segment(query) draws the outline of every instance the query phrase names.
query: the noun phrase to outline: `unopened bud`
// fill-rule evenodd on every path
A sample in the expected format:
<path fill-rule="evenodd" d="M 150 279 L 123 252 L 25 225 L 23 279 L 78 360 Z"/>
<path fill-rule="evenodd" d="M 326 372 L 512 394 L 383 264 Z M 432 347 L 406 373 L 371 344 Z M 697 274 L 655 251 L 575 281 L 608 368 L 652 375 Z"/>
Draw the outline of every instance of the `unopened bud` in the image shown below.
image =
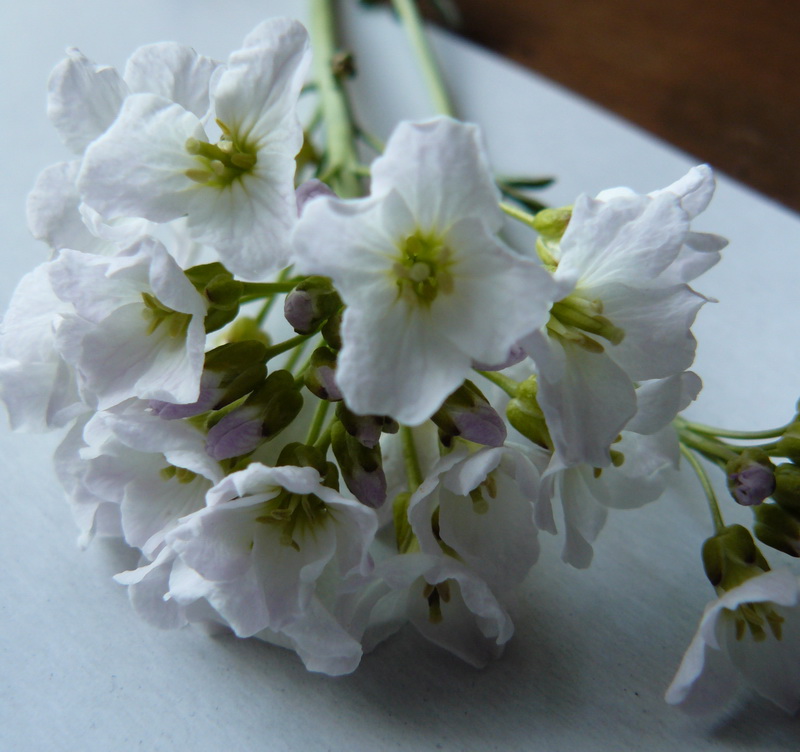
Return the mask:
<path fill-rule="evenodd" d="M 567 207 L 544 209 L 538 212 L 534 217 L 533 226 L 541 235 L 547 239 L 559 240 L 565 232 L 571 218 L 572 212 L 572 206 Z"/>
<path fill-rule="evenodd" d="M 325 323 L 320 331 L 326 343 L 334 350 L 339 351 L 342 347 L 341 332 L 340 334 L 343 311 L 340 309 L 337 313 L 333 314 Z"/>
<path fill-rule="evenodd" d="M 747 448 L 741 454 L 728 462 L 726 466 L 727 482 L 728 489 L 735 500 L 740 504 L 746 506 L 753 506 L 761 504 L 764 500 L 772 494 L 776 486 L 774 467 L 767 454 L 762 450 L 754 448 Z"/>
<path fill-rule="evenodd" d="M 547 449 L 552 449 L 552 442 L 544 415 L 537 401 L 537 394 L 538 388 L 535 374 L 519 384 L 516 391 L 516 396 L 510 400 L 506 408 L 506 416 L 512 426 L 524 436 L 536 444 Z"/>
<path fill-rule="evenodd" d="M 705 572 L 712 585 L 717 589 L 727 591 L 741 584 L 748 579 L 769 570 L 769 566 L 754 541 L 749 531 L 741 525 L 729 525 L 703 543 L 702 556 Z"/>
<path fill-rule="evenodd" d="M 254 451 L 260 444 L 273 438 L 291 423 L 300 411 L 303 404 L 303 398 L 296 386 L 292 374 L 284 370 L 271 373 L 264 383 L 248 397 L 242 405 L 234 409 L 211 427 L 208 433 L 206 450 L 211 457 L 218 460 L 227 459 Z"/>
<path fill-rule="evenodd" d="M 303 280 L 286 296 L 284 306 L 284 314 L 286 319 L 298 334 L 310 334 L 340 309 L 342 305 L 341 299 L 332 284 L 330 278 L 319 276 L 312 276 Z"/>
<path fill-rule="evenodd" d="M 224 331 L 224 337 L 225 341 L 230 343 L 249 340 L 258 341 L 266 347 L 269 347 L 272 343 L 270 336 L 262 329 L 257 320 L 251 317 L 241 316 L 236 318 L 230 327 Z"/>
<path fill-rule="evenodd" d="M 336 364 L 336 353 L 329 348 L 322 346 L 313 352 L 310 361 L 309 365 L 304 374 L 304 382 L 306 387 L 316 396 L 321 399 L 331 401 L 342 401 L 342 395 L 335 380 Z"/>
<path fill-rule="evenodd" d="M 358 415 L 350 411 L 342 401 L 337 406 L 336 415 L 347 432 L 365 447 L 372 448 L 378 445 L 384 425 L 385 420 L 383 416 L 369 415 Z"/>
<path fill-rule="evenodd" d="M 379 508 L 386 501 L 387 484 L 383 469 L 380 445 L 370 448 L 365 446 L 347 432 L 341 422 L 337 420 L 331 426 L 331 447 L 341 470 L 342 477 L 347 487 L 358 501 L 372 508 Z"/>
<path fill-rule="evenodd" d="M 754 530 L 756 537 L 767 545 L 795 557 L 800 557 L 800 522 L 776 504 L 763 504 L 754 510 L 755 521 Z"/>
<path fill-rule="evenodd" d="M 215 331 L 229 323 L 236 317 L 243 288 L 242 283 L 234 279 L 232 275 L 219 261 L 207 264 L 199 265 L 186 270 L 186 275 L 198 291 L 205 297 L 209 304 L 205 319 L 205 329 L 207 333 Z"/>
<path fill-rule="evenodd" d="M 776 453 L 787 458 L 796 463 L 800 463 L 800 422 L 794 421 L 787 429 L 777 443 Z"/>
<path fill-rule="evenodd" d="M 777 467 L 774 473 L 776 484 L 772 497 L 783 510 L 800 520 L 800 467 L 791 463 L 783 463 Z"/>
<path fill-rule="evenodd" d="M 501 417 L 494 409 L 479 389 L 470 380 L 465 380 L 461 387 L 448 396 L 440 408 L 431 418 L 439 429 L 442 443 L 449 446 L 454 438 L 458 437 L 480 444 L 496 447 L 504 445 L 507 434 L 506 426 Z"/>

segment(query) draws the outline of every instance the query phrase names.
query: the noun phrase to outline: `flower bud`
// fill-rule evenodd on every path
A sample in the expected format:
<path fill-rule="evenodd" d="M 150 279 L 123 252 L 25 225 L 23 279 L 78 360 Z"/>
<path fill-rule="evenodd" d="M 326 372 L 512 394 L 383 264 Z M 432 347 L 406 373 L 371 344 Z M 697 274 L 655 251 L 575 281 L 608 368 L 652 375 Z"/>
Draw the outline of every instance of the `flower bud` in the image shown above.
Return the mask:
<path fill-rule="evenodd" d="M 325 453 L 316 447 L 298 442 L 292 442 L 283 448 L 276 463 L 277 466 L 313 467 L 319 473 L 322 479 L 322 485 L 339 491 L 338 477 L 338 470 L 335 464 L 325 459 Z"/>
<path fill-rule="evenodd" d="M 249 340 L 258 341 L 266 347 L 269 347 L 272 343 L 270 336 L 262 329 L 257 320 L 251 317 L 241 316 L 236 318 L 232 324 L 224 333 L 224 339 L 230 343 Z"/>
<path fill-rule="evenodd" d="M 712 585 L 719 590 L 727 591 L 741 584 L 748 579 L 769 570 L 769 565 L 756 545 L 749 531 L 741 525 L 730 525 L 704 542 L 702 549 L 702 556 L 705 572 Z"/>
<path fill-rule="evenodd" d="M 341 333 L 340 334 L 343 310 L 341 309 L 330 317 L 321 328 L 320 332 L 326 342 L 332 349 L 336 351 L 340 350 L 342 346 Z"/>
<path fill-rule="evenodd" d="M 800 463 L 800 422 L 794 421 L 787 429 L 777 443 L 777 454 L 786 457 L 796 463 Z"/>
<path fill-rule="evenodd" d="M 244 403 L 228 413 L 212 426 L 208 432 L 206 451 L 213 459 L 220 460 L 247 454 L 255 450 L 260 444 L 273 438 L 291 423 L 302 408 L 303 398 L 295 384 L 293 376 L 288 371 L 282 370 L 271 373 L 264 383 L 247 398 Z"/>
<path fill-rule="evenodd" d="M 783 463 L 777 467 L 774 473 L 776 484 L 772 497 L 783 510 L 792 515 L 795 519 L 800 520 L 800 467 L 791 463 Z"/>
<path fill-rule="evenodd" d="M 386 419 L 382 416 L 370 415 L 358 415 L 350 411 L 342 401 L 336 407 L 336 416 L 350 436 L 366 447 L 371 448 L 376 447 L 379 443 Z"/>
<path fill-rule="evenodd" d="M 329 278 L 320 276 L 312 276 L 303 280 L 286 296 L 284 306 L 284 314 L 286 319 L 298 334 L 309 334 L 313 332 L 324 322 L 341 308 L 342 303 Z"/>
<path fill-rule="evenodd" d="M 501 417 L 494 409 L 479 389 L 468 379 L 459 388 L 446 398 L 439 410 L 431 418 L 439 429 L 442 443 L 446 446 L 450 446 L 454 438 L 458 437 L 480 444 L 496 447 L 504 445 L 507 433 L 507 429 Z"/>
<path fill-rule="evenodd" d="M 536 376 L 534 375 L 519 384 L 516 391 L 516 396 L 510 400 L 506 408 L 506 416 L 512 426 L 524 436 L 536 444 L 547 449 L 552 449 L 553 445 L 545 419 L 544 415 L 537 401 L 537 383 Z"/>
<path fill-rule="evenodd" d="M 560 240 L 564 233 L 569 223 L 572 213 L 572 206 L 567 207 L 543 209 L 535 215 L 533 223 L 534 228 L 546 239 Z"/>
<path fill-rule="evenodd" d="M 331 446 L 340 469 L 345 484 L 358 501 L 372 508 L 379 508 L 386 501 L 387 485 L 385 475 L 383 471 L 380 445 L 369 447 L 365 446 L 354 437 L 350 435 L 341 422 L 337 420 L 331 425 Z"/>
<path fill-rule="evenodd" d="M 800 557 L 800 521 L 776 504 L 762 504 L 754 510 L 755 520 L 754 531 L 756 536 L 759 540 L 773 548 L 795 557 Z"/>
<path fill-rule="evenodd" d="M 234 279 L 232 274 L 219 262 L 208 263 L 187 269 L 185 273 L 196 289 L 207 299 L 208 307 L 205 319 L 205 329 L 207 333 L 216 331 L 237 317 L 243 288 L 242 283 Z"/>
<path fill-rule="evenodd" d="M 321 399 L 331 401 L 340 401 L 343 397 L 335 380 L 336 362 L 337 357 L 335 352 L 326 346 L 318 348 L 312 353 L 309 365 L 304 374 L 304 382 L 306 387 L 316 396 Z"/>
<path fill-rule="evenodd" d="M 741 454 L 728 462 L 726 466 L 727 482 L 728 489 L 735 500 L 743 506 L 753 506 L 761 504 L 764 500 L 772 494 L 776 486 L 774 467 L 767 454 L 762 450 L 754 448 L 744 449 Z"/>
<path fill-rule="evenodd" d="M 199 415 L 210 410 L 218 410 L 251 392 L 263 382 L 267 374 L 267 369 L 265 363 L 266 349 L 262 343 L 251 341 L 224 344 L 206 353 L 203 372 L 201 376 L 200 393 L 197 401 L 189 404 L 174 404 L 153 400 L 149 404 L 150 409 L 156 414 L 167 420 L 186 418 Z"/>

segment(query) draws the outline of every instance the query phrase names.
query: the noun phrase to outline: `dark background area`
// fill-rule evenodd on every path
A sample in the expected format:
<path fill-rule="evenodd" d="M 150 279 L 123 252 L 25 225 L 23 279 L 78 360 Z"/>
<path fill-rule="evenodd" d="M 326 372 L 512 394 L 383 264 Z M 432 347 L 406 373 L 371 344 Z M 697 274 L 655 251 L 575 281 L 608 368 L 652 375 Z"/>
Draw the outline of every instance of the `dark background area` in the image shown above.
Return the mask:
<path fill-rule="evenodd" d="M 800 0 L 449 0 L 462 17 L 456 33 L 547 76 L 799 212 L 800 208 Z M 427 17 L 441 23 L 430 1 L 420 3 Z"/>

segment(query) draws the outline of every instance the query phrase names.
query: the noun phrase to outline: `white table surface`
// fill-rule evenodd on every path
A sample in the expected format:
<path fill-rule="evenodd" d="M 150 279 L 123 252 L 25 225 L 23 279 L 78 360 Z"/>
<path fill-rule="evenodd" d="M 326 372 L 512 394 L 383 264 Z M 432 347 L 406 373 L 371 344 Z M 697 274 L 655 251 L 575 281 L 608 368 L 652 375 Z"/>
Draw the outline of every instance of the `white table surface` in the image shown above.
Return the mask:
<path fill-rule="evenodd" d="M 544 555 L 525 584 L 515 620 L 517 631 L 503 658 L 481 672 L 472 669 L 406 630 L 365 657 L 355 675 L 334 679 L 308 673 L 292 653 L 252 640 L 209 638 L 195 631 L 160 632 L 137 619 L 112 574 L 133 564 L 129 553 L 103 541 L 79 551 L 76 530 L 49 463 L 56 436 L 18 435 L 0 429 L 3 519 L 0 531 L 0 747 L 3 752 L 146 750 L 527 750 L 535 752 L 620 750 L 795 750 L 800 746 L 800 723 L 747 690 L 723 713 L 696 720 L 665 704 L 662 698 L 711 592 L 703 576 L 697 549 L 709 530 L 701 493 L 688 473 L 659 501 L 640 511 L 614 514 L 595 547 L 595 562 L 589 571 L 571 570 L 559 561 L 560 540 L 544 536 Z M 47 250 L 27 234 L 24 199 L 40 169 L 69 155 L 44 117 L 45 81 L 66 46 L 76 45 L 93 60 L 121 66 L 135 46 L 171 38 L 223 60 L 255 23 L 272 14 L 305 15 L 304 2 L 273 0 L 114 0 L 4 2 L 0 27 L 0 86 L 2 265 L 0 304 L 3 310 L 20 275 L 45 258 Z M 696 284 L 700 291 L 721 301 L 702 310 L 695 328 L 700 343 L 695 367 L 707 388 L 690 413 L 695 419 L 737 427 L 768 427 L 786 420 L 800 391 L 798 341 L 800 326 L 800 220 L 791 213 L 722 177 L 716 198 L 697 226 L 731 238 L 724 260 Z M 462 43 L 438 35 L 436 48 L 451 76 L 453 94 L 463 117 L 483 123 L 497 171 L 558 175 L 558 183 L 543 196 L 551 204 L 570 203 L 578 193 L 624 184 L 646 192 L 679 177 L 694 161 L 543 80 Z M 352 44 L 363 67 L 357 87 L 359 110 L 374 131 L 385 137 L 397 119 L 433 115 L 404 39 L 385 11 L 364 12 L 348 1 Z"/>

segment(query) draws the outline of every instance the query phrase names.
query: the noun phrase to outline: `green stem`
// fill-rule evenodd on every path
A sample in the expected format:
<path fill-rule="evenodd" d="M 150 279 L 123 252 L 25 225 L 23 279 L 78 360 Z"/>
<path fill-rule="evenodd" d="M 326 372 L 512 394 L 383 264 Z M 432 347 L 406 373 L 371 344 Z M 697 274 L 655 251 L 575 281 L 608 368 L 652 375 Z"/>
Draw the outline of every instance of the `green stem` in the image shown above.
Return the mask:
<path fill-rule="evenodd" d="M 421 468 L 412 429 L 407 426 L 402 426 L 400 430 L 404 462 L 409 485 L 409 491 L 413 493 L 417 490 L 422 483 L 424 479 Z"/>
<path fill-rule="evenodd" d="M 702 466 L 699 460 L 692 451 L 683 444 L 680 447 L 681 452 L 692 467 L 705 493 L 715 531 L 719 533 L 725 529 L 725 525 L 716 496 L 708 476 L 705 470 Z"/>
<path fill-rule="evenodd" d="M 531 228 L 536 230 L 535 221 L 535 216 L 513 205 L 506 202 L 501 202 L 500 207 L 505 214 L 521 222 Z"/>
<path fill-rule="evenodd" d="M 263 324 L 276 299 L 276 295 L 274 294 L 268 296 L 258 313 L 256 317 L 256 321 L 259 326 Z M 284 283 L 291 272 L 291 265 L 281 271 L 277 281 L 280 283 Z"/>
<path fill-rule="evenodd" d="M 354 130 L 347 101 L 340 82 L 333 71 L 332 62 L 336 49 L 336 38 L 334 0 L 310 0 L 310 28 L 313 51 L 313 66 L 314 76 L 319 90 L 321 107 L 326 128 L 326 163 L 325 174 L 333 190 L 342 198 L 352 198 L 362 195 L 360 180 L 351 169 L 358 162 L 354 141 Z"/>
<path fill-rule="evenodd" d="M 298 335 L 290 339 L 267 348 L 267 355 L 264 361 L 268 361 L 273 358 L 304 343 L 311 335 Z"/>
<path fill-rule="evenodd" d="M 785 425 L 778 428 L 769 429 L 758 431 L 740 431 L 724 429 L 688 421 L 684 419 L 679 419 L 682 426 L 684 426 L 695 433 L 722 438 L 727 438 L 737 440 L 755 440 L 775 438 L 779 437 L 786 431 L 789 426 Z"/>
<path fill-rule="evenodd" d="M 319 439 L 330 404 L 327 400 L 320 400 L 320 404 L 318 405 L 312 420 L 305 443 L 308 445 L 312 445 Z"/>
<path fill-rule="evenodd" d="M 327 452 L 331 442 L 331 426 L 329 425 L 316 441 L 313 446 L 324 453 Z"/>
<path fill-rule="evenodd" d="M 500 388 L 512 398 L 516 398 L 517 390 L 519 385 L 517 381 L 497 371 L 476 371 L 482 376 Z"/>
<path fill-rule="evenodd" d="M 442 75 L 435 58 L 428 39 L 419 13 L 414 0 L 392 0 L 395 9 L 401 21 L 404 26 L 412 47 L 419 61 L 431 97 L 438 113 L 455 117 L 455 111 L 443 81 Z"/>
<path fill-rule="evenodd" d="M 708 459 L 722 465 L 726 464 L 730 460 L 736 458 L 739 454 L 733 448 L 722 442 L 705 435 L 695 433 L 688 428 L 682 427 L 678 423 L 678 433 L 681 444 L 691 448 L 698 452 Z"/>

